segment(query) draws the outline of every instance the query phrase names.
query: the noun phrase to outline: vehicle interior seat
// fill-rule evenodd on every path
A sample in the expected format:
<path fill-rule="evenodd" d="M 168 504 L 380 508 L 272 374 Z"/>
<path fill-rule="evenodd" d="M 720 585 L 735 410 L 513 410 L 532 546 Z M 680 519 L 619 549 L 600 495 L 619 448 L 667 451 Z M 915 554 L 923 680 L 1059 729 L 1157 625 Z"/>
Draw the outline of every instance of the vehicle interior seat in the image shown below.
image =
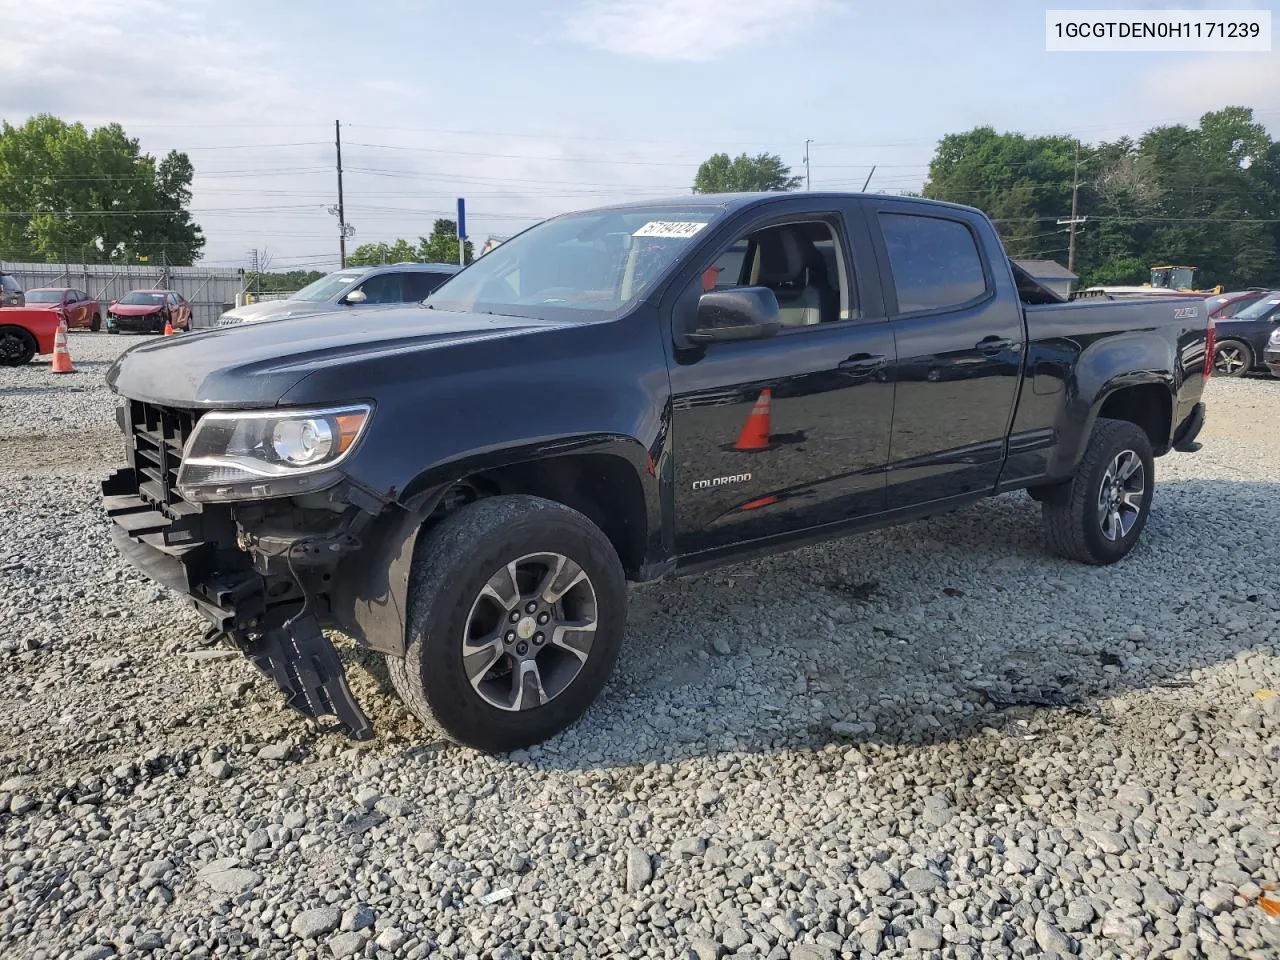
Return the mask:
<path fill-rule="evenodd" d="M 822 321 L 822 299 L 820 291 L 807 283 L 810 273 L 803 245 L 813 248 L 811 243 L 803 242 L 790 227 L 780 227 L 762 231 L 756 235 L 757 252 L 753 264 L 752 284 L 767 287 L 773 291 L 779 303 L 782 326 L 816 325 Z"/>
<path fill-rule="evenodd" d="M 806 242 L 808 263 L 807 270 L 807 286 L 817 291 L 820 305 L 820 322 L 833 322 L 839 319 L 840 307 L 840 294 L 830 281 L 831 273 L 826 255 L 810 242 Z"/>

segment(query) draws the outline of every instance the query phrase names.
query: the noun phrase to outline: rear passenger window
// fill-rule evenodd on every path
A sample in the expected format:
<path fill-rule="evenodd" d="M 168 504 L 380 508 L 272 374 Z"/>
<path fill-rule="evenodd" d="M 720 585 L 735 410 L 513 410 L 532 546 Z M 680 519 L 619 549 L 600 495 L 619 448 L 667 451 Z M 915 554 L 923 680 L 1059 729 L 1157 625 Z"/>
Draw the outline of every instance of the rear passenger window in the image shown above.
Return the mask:
<path fill-rule="evenodd" d="M 447 278 L 447 274 L 440 274 L 424 272 L 407 272 L 402 275 L 403 293 L 403 301 L 409 303 L 422 301 Z"/>
<path fill-rule="evenodd" d="M 957 221 L 934 217 L 900 214 L 881 214 L 880 221 L 894 278 L 899 313 L 909 313 L 957 307 L 982 297 L 986 291 L 986 282 L 978 247 L 968 227 Z"/>

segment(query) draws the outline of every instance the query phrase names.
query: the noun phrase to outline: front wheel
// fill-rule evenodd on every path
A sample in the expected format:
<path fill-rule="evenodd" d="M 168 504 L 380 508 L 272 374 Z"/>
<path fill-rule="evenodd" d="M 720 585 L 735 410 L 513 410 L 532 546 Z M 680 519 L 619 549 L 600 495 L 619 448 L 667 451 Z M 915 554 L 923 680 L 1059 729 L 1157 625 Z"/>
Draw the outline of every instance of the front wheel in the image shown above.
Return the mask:
<path fill-rule="evenodd" d="M 1130 422 L 1099 418 L 1096 424 L 1083 458 L 1074 476 L 1042 501 L 1042 514 L 1047 546 L 1051 551 L 1067 558 L 1094 565 L 1112 564 L 1127 555 L 1137 543 L 1150 511 L 1154 480 L 1154 461 L 1150 441 L 1145 431 Z"/>
<path fill-rule="evenodd" d="M 435 732 L 456 743 L 490 752 L 505 752 L 539 743 L 573 724 L 600 693 L 616 662 L 625 626 L 626 591 L 623 570 L 613 546 L 597 526 L 577 511 L 541 498 L 521 495 L 486 498 L 456 511 L 423 535 L 416 546 L 410 582 L 406 656 L 387 658 L 392 685 L 410 710 Z"/>
<path fill-rule="evenodd" d="M 1252 350 L 1248 345 L 1242 342 L 1233 340 L 1226 340 L 1217 344 L 1214 351 L 1213 370 L 1215 376 L 1242 377 L 1252 369 L 1254 361 Z"/>
<path fill-rule="evenodd" d="M 99 314 L 96 313 L 92 316 L 89 328 L 91 332 L 99 332 L 101 328 L 101 318 Z"/>

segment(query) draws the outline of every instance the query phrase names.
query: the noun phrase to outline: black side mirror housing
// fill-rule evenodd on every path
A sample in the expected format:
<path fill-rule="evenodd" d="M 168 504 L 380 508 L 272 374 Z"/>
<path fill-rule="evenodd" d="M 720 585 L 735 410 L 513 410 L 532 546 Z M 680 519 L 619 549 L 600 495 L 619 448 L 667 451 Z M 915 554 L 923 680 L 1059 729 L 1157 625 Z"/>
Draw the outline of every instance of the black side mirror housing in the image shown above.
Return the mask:
<path fill-rule="evenodd" d="M 694 344 L 724 341 L 762 339 L 775 335 L 780 329 L 780 309 L 774 293 L 766 287 L 737 287 L 724 290 L 710 291 L 702 294 L 697 305 L 695 329 L 686 334 L 687 341 Z"/>

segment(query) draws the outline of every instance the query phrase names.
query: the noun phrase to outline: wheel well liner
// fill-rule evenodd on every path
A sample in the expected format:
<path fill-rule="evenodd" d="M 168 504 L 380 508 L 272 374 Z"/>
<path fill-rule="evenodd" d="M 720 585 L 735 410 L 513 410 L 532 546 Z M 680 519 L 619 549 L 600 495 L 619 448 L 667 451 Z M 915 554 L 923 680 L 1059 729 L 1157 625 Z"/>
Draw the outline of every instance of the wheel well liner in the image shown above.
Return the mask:
<path fill-rule="evenodd" d="M 1173 409 L 1173 401 L 1168 389 L 1163 384 L 1149 383 L 1122 387 L 1107 395 L 1098 410 L 1097 417 L 1131 422 L 1145 431 L 1156 454 L 1167 452 L 1171 440 Z"/>

